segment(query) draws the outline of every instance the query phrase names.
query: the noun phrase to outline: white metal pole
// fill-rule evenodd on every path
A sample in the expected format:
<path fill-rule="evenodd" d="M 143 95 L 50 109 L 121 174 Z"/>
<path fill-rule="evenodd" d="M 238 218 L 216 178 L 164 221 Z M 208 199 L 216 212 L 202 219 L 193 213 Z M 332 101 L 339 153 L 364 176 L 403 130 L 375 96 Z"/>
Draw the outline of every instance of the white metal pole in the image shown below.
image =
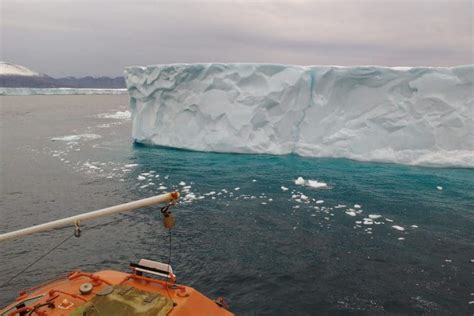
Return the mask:
<path fill-rule="evenodd" d="M 113 214 L 132 210 L 175 200 L 179 198 L 179 192 L 171 192 L 160 195 L 135 201 L 102 209 L 78 215 L 42 224 L 3 234 L 0 234 L 0 242 L 21 237 L 30 234 L 54 229 L 76 224 L 76 222 L 93 219 Z"/>

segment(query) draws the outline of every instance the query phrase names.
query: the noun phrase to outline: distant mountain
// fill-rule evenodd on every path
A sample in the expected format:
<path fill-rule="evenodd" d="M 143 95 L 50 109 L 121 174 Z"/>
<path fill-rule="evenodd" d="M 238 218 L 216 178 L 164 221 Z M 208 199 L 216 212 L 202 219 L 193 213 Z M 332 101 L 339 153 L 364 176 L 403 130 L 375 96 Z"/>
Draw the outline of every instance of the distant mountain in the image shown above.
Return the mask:
<path fill-rule="evenodd" d="M 25 67 L 5 62 L 0 62 L 0 75 L 22 76 L 40 77 L 45 75 L 35 72 Z"/>
<path fill-rule="evenodd" d="M 117 77 L 113 78 L 107 77 L 101 77 L 95 78 L 90 76 L 79 78 L 73 77 L 57 78 L 53 78 L 47 75 L 39 73 L 22 66 L 0 61 L 0 87 L 19 88 L 58 88 L 62 87 L 73 88 L 107 88 L 111 89 L 118 88 L 125 88 L 125 82 L 123 77 Z"/>

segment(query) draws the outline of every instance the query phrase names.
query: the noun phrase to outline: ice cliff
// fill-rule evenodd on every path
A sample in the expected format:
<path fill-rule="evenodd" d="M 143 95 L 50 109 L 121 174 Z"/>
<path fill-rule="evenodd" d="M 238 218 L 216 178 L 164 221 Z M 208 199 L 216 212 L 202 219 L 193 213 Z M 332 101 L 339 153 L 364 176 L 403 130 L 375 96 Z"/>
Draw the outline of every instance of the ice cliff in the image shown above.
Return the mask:
<path fill-rule="evenodd" d="M 133 122 L 132 136 L 137 142 L 204 151 L 250 153 L 286 154 L 293 153 L 306 156 L 329 157 L 344 157 L 352 159 L 410 164 L 474 167 L 474 65 L 449 68 L 391 68 L 371 66 L 353 67 L 319 66 L 297 66 L 262 64 L 173 64 L 142 67 L 127 67 L 125 77 L 131 99 L 130 103 Z"/>
<path fill-rule="evenodd" d="M 0 96 L 5 95 L 16 96 L 39 95 L 92 95 L 101 94 L 105 95 L 114 94 L 126 94 L 128 90 L 124 89 L 104 89 L 96 88 L 98 89 L 90 88 L 28 88 L 30 87 L 22 88 L 18 88 L 0 87 Z"/>

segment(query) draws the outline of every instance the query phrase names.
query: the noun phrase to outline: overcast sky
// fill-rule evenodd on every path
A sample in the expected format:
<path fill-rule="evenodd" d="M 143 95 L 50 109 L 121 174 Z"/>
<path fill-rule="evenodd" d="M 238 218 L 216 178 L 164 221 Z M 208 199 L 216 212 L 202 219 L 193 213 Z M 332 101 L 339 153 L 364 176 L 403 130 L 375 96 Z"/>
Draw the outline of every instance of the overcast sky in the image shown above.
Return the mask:
<path fill-rule="evenodd" d="M 85 1 L 59 0 L 51 1 L 29 0 L 0 0 L 1 20 L 1 60 L 19 64 L 52 76 L 121 75 L 124 66 L 186 62 L 250 62 L 310 65 L 329 64 L 343 65 L 436 66 L 449 66 L 473 63 L 473 1 L 437 0 L 307 1 L 195 1 L 185 0 L 163 1 Z"/>

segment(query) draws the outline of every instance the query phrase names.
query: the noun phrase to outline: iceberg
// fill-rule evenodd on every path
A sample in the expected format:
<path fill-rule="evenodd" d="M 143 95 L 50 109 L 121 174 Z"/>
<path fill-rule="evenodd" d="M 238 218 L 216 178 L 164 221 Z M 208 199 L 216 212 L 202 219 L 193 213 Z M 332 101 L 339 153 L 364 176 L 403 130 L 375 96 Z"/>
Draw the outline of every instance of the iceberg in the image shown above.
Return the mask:
<path fill-rule="evenodd" d="M 171 64 L 141 67 L 135 66 L 126 68 L 124 74 L 129 93 L 132 118 L 132 137 L 140 143 L 203 151 L 244 153 L 293 154 L 316 157 L 337 157 L 368 161 L 390 162 L 417 165 L 474 167 L 474 65 L 447 68 L 358 66 L 354 67 L 326 66 L 304 66 L 265 64 Z"/>
<path fill-rule="evenodd" d="M 35 95 L 96 95 L 123 94 L 127 94 L 127 89 L 111 89 L 89 88 L 28 88 L 18 88 L 0 87 L 0 95 L 18 96 Z"/>

